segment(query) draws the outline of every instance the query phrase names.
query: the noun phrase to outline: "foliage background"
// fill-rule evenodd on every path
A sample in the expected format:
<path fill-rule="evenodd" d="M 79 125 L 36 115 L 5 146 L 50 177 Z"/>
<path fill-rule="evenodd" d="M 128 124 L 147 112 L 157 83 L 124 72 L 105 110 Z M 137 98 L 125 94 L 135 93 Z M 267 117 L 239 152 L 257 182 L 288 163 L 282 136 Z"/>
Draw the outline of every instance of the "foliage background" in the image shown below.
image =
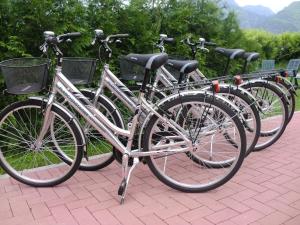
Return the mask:
<path fill-rule="evenodd" d="M 256 51 L 261 53 L 262 58 L 271 58 L 276 59 L 280 66 L 284 66 L 287 60 L 300 57 L 300 33 L 285 33 L 281 35 L 275 35 L 263 31 L 255 30 L 242 31 L 239 27 L 235 13 L 219 8 L 219 0 L 131 0 L 127 1 L 113 0 L 0 0 L 0 60 L 16 57 L 33 56 L 40 56 L 39 46 L 43 43 L 42 33 L 46 30 L 51 30 L 58 34 L 77 31 L 83 33 L 82 37 L 75 40 L 70 44 L 63 46 L 63 51 L 66 56 L 80 56 L 97 57 L 97 50 L 90 45 L 93 35 L 93 30 L 99 28 L 104 30 L 105 34 L 120 33 L 130 33 L 130 38 L 123 43 L 121 47 L 114 50 L 113 68 L 118 72 L 118 55 L 132 52 L 139 53 L 149 53 L 156 51 L 153 47 L 153 43 L 157 40 L 160 33 L 165 33 L 176 39 L 176 44 L 168 47 L 167 52 L 171 55 L 177 55 L 189 57 L 190 50 L 179 41 L 191 35 L 194 39 L 202 37 L 215 42 L 220 46 L 231 48 L 242 48 L 248 51 Z M 200 62 L 200 69 L 209 76 L 215 76 L 221 73 L 226 60 L 212 51 L 208 54 L 198 54 L 197 58 Z M 4 88 L 3 79 L 0 75 L 0 109 L 17 97 L 2 94 Z M 231 72 L 240 72 L 242 61 L 234 61 L 231 66 Z"/>

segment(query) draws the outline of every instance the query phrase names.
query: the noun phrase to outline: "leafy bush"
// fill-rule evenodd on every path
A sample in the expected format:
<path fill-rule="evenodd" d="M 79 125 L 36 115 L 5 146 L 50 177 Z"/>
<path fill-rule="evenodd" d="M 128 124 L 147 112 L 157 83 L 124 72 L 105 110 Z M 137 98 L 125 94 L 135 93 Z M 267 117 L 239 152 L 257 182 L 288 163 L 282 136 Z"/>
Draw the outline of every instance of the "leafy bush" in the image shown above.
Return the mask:
<path fill-rule="evenodd" d="M 196 41 L 200 36 L 229 48 L 243 48 L 249 51 L 259 51 L 263 58 L 272 58 L 285 61 L 291 58 L 300 57 L 300 34 L 294 34 L 288 33 L 277 36 L 261 31 L 242 31 L 239 27 L 235 13 L 222 10 L 219 6 L 219 0 L 136 0 L 125 1 L 119 0 L 10 0 L 2 0 L 0 4 L 0 60 L 17 57 L 42 55 L 39 48 L 43 41 L 42 33 L 46 30 L 51 30 L 58 34 L 68 32 L 78 31 L 82 32 L 82 37 L 75 40 L 70 44 L 65 44 L 61 47 L 66 56 L 78 56 L 97 57 L 97 48 L 90 46 L 94 29 L 103 29 L 105 34 L 118 33 L 130 33 L 130 38 L 124 41 L 122 46 L 114 49 L 114 57 L 112 61 L 112 68 L 118 72 L 118 57 L 122 54 L 126 54 L 130 52 L 143 53 L 150 53 L 157 50 L 152 45 L 157 41 L 159 33 L 165 33 L 172 37 L 176 38 L 176 45 L 166 46 L 169 54 L 190 57 L 190 49 L 179 41 L 191 35 Z M 200 69 L 208 76 L 221 75 L 225 62 L 225 58 L 216 54 L 213 50 L 208 54 L 198 54 L 197 58 L 200 62 Z M 231 72 L 240 72 L 242 63 L 238 61 L 232 63 Z M 1 98 L 0 107 L 7 104 L 9 98 Z M 2 83 L 1 88 L 4 88 Z"/>

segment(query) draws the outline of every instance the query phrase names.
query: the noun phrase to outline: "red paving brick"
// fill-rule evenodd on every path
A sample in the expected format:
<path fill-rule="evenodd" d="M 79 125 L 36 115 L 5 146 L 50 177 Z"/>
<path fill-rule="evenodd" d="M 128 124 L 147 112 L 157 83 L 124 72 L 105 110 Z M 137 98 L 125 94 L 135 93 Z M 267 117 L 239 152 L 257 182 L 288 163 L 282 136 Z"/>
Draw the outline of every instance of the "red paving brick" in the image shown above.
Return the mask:
<path fill-rule="evenodd" d="M 101 171 L 91 172 L 78 172 L 68 181 L 56 187 L 50 188 L 33 188 L 19 183 L 6 176 L 0 177 L 0 225 L 33 225 L 60 224 L 68 225 L 85 224 L 106 224 L 113 225 L 126 224 L 130 225 L 141 224 L 157 224 L 183 225 L 187 224 L 208 225 L 214 224 L 223 225 L 240 225 L 244 224 L 261 225 L 275 225 L 279 224 L 300 225 L 300 144 L 300 113 L 296 113 L 281 139 L 267 150 L 251 154 L 244 162 L 240 170 L 233 179 L 221 187 L 208 193 L 194 194 L 181 193 L 170 188 L 161 183 L 152 175 L 147 166 L 139 165 L 133 174 L 125 204 L 120 206 L 117 197 L 117 191 L 121 172 L 120 165 L 114 163 Z"/>

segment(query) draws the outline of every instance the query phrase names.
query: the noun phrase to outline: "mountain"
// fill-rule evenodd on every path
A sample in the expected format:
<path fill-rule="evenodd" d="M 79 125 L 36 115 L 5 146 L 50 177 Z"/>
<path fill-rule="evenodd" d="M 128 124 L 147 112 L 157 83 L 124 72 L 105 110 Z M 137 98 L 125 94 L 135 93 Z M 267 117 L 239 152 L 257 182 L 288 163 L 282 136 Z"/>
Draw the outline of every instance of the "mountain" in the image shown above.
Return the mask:
<path fill-rule="evenodd" d="M 249 12 L 257 14 L 263 16 L 267 17 L 271 16 L 275 14 L 272 10 L 264 6 L 258 5 L 247 5 L 249 6 L 244 6 L 243 9 Z"/>
<path fill-rule="evenodd" d="M 288 6 L 273 16 L 267 19 L 263 25 L 263 28 L 268 30 L 274 33 L 280 33 L 288 31 L 293 32 L 297 31 L 300 32 L 300 1 L 297 1 L 292 3 Z"/>
<path fill-rule="evenodd" d="M 224 0 L 225 5 L 228 10 L 233 10 L 237 13 L 238 19 L 242 28 L 252 28 L 263 29 L 270 32 L 274 33 L 293 32 L 300 32 L 300 1 L 296 1 L 292 3 L 276 14 L 270 9 L 266 7 L 258 5 L 254 6 L 247 6 L 241 7 L 233 0 Z"/>

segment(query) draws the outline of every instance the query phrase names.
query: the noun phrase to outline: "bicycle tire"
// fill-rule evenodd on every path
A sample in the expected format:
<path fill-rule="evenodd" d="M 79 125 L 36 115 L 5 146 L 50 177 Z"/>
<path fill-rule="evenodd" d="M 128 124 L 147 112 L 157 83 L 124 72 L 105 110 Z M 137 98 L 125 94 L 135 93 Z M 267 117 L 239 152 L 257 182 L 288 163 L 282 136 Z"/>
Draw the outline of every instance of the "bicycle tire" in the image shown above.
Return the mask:
<path fill-rule="evenodd" d="M 8 152 L 11 150 L 5 151 L 2 144 L 0 159 L 0 164 L 3 169 L 12 177 L 20 182 L 31 186 L 38 187 L 49 187 L 57 185 L 67 180 L 76 172 L 80 165 L 81 160 L 83 156 L 85 142 L 82 138 L 82 131 L 78 122 L 72 116 L 72 114 L 68 113 L 61 108 L 54 104 L 51 109 L 51 113 L 54 113 L 56 118 L 60 118 L 66 125 L 65 126 L 71 130 L 74 138 L 75 146 L 75 155 L 72 164 L 68 165 L 68 171 L 62 176 L 57 178 L 53 178 L 49 180 L 39 180 L 30 178 L 24 174 L 28 172 L 28 168 L 21 172 L 21 174 L 15 169 L 12 166 L 9 162 L 5 157 L 7 152 L 7 158 L 11 157 Z M 8 106 L 1 111 L 0 116 L 0 127 L 3 132 L 2 124 L 5 125 L 4 121 L 8 120 L 10 124 L 9 128 L 13 126 L 11 122 L 8 118 L 10 116 L 19 115 L 18 119 L 22 117 L 22 110 L 19 114 L 18 110 L 32 109 L 36 109 L 42 114 L 38 115 L 38 113 L 35 118 L 43 118 L 42 113 L 47 103 L 46 101 L 35 99 L 30 99 L 28 100 L 16 102 Z M 23 147 L 33 148 L 30 145 L 23 141 L 17 148 L 21 153 L 14 154 L 16 155 L 24 153 Z M 56 169 L 56 167 L 42 167 L 32 171 L 34 173 L 40 172 L 42 173 L 48 170 Z M 20 135 L 23 134 L 28 136 L 25 137 L 30 137 L 31 133 L 27 130 L 26 134 L 20 131 L 16 132 Z M 54 160 L 49 157 L 46 157 L 49 161 Z M 29 174 L 31 175 L 31 169 L 34 168 L 29 168 Z M 22 126 L 26 126 L 25 122 L 22 122 Z M 37 135 L 38 131 L 33 132 L 33 134 Z M 13 134 L 10 130 L 7 134 Z M 27 152 L 29 150 L 25 150 L 26 154 L 27 154 L 31 154 Z M 50 151 L 45 148 L 41 150 Z M 29 126 L 31 126 L 31 121 L 29 121 Z M 59 170 L 63 170 L 63 168 L 59 167 Z M 38 167 L 40 162 L 37 162 Z M 13 135 L 15 138 L 16 136 L 14 133 Z M 19 122 L 14 122 L 17 124 Z M 25 159 L 23 158 L 21 162 Z M 14 160 L 10 162 L 14 162 Z"/>
<path fill-rule="evenodd" d="M 188 96 L 184 96 L 165 103 L 161 108 L 160 112 L 165 112 L 169 109 L 177 105 L 190 102 L 202 102 L 213 105 L 225 112 L 232 120 L 237 127 L 241 142 L 240 143 L 239 155 L 236 159 L 236 162 L 231 164 L 231 168 L 228 174 L 221 179 L 215 182 L 209 182 L 209 184 L 192 187 L 189 185 L 179 183 L 174 180 L 166 175 L 162 174 L 159 170 L 155 164 L 153 157 L 149 156 L 145 157 L 147 164 L 154 175 L 162 182 L 168 186 L 177 190 L 184 192 L 203 192 L 211 190 L 216 188 L 222 185 L 231 179 L 241 166 L 244 159 L 246 148 L 246 139 L 245 132 L 243 126 L 241 122 L 236 115 L 229 106 L 211 96 L 205 96 L 205 94 L 198 94 L 196 95 Z M 158 121 L 158 117 L 154 115 L 150 119 L 145 129 L 142 141 L 143 145 L 143 151 L 149 151 L 149 141 L 151 138 L 152 129 L 156 129 L 154 126 L 157 121 Z M 209 170 L 214 168 L 210 168 Z M 218 171 L 221 169 L 217 169 Z"/>
<path fill-rule="evenodd" d="M 282 121 L 280 125 L 280 128 L 275 129 L 271 131 L 265 131 L 261 130 L 260 137 L 258 141 L 259 142 L 261 138 L 268 137 L 272 137 L 272 139 L 271 139 L 266 142 L 257 144 L 253 150 L 254 151 L 260 151 L 265 149 L 277 142 L 282 135 L 287 125 L 288 121 L 288 104 L 286 100 L 283 92 L 275 85 L 262 81 L 259 81 L 255 82 L 249 82 L 241 86 L 250 92 L 252 92 L 253 88 L 259 88 L 266 89 L 271 92 L 273 92 L 277 97 L 280 102 L 280 105 L 282 109 L 283 114 L 282 117 Z M 263 120 L 261 120 L 262 125 L 263 127 Z"/>
<path fill-rule="evenodd" d="M 99 138 L 99 140 L 103 137 L 96 131 L 95 130 L 96 134 L 93 133 L 93 137 L 89 137 L 89 134 L 85 130 L 87 141 L 87 157 L 90 158 L 89 161 L 85 161 L 84 158 L 80 165 L 79 169 L 85 171 L 94 171 L 102 169 L 110 165 L 114 160 L 118 153 L 118 152 L 112 145 L 111 148 L 111 152 L 102 151 L 106 153 L 104 157 L 98 157 L 94 155 L 89 155 L 89 144 L 91 144 L 90 138 Z M 98 97 L 97 104 L 97 108 L 100 109 L 105 112 L 109 113 L 110 116 L 113 121 L 112 122 L 117 126 L 123 129 L 123 125 L 122 118 L 120 118 L 119 114 L 113 106 L 109 103 L 107 99 L 101 95 Z M 90 100 L 92 101 L 94 99 L 95 95 L 94 91 L 82 90 L 81 93 Z M 66 157 L 63 157 L 64 161 L 69 164 L 72 162 Z M 94 159 L 92 158 L 95 157 Z"/>

